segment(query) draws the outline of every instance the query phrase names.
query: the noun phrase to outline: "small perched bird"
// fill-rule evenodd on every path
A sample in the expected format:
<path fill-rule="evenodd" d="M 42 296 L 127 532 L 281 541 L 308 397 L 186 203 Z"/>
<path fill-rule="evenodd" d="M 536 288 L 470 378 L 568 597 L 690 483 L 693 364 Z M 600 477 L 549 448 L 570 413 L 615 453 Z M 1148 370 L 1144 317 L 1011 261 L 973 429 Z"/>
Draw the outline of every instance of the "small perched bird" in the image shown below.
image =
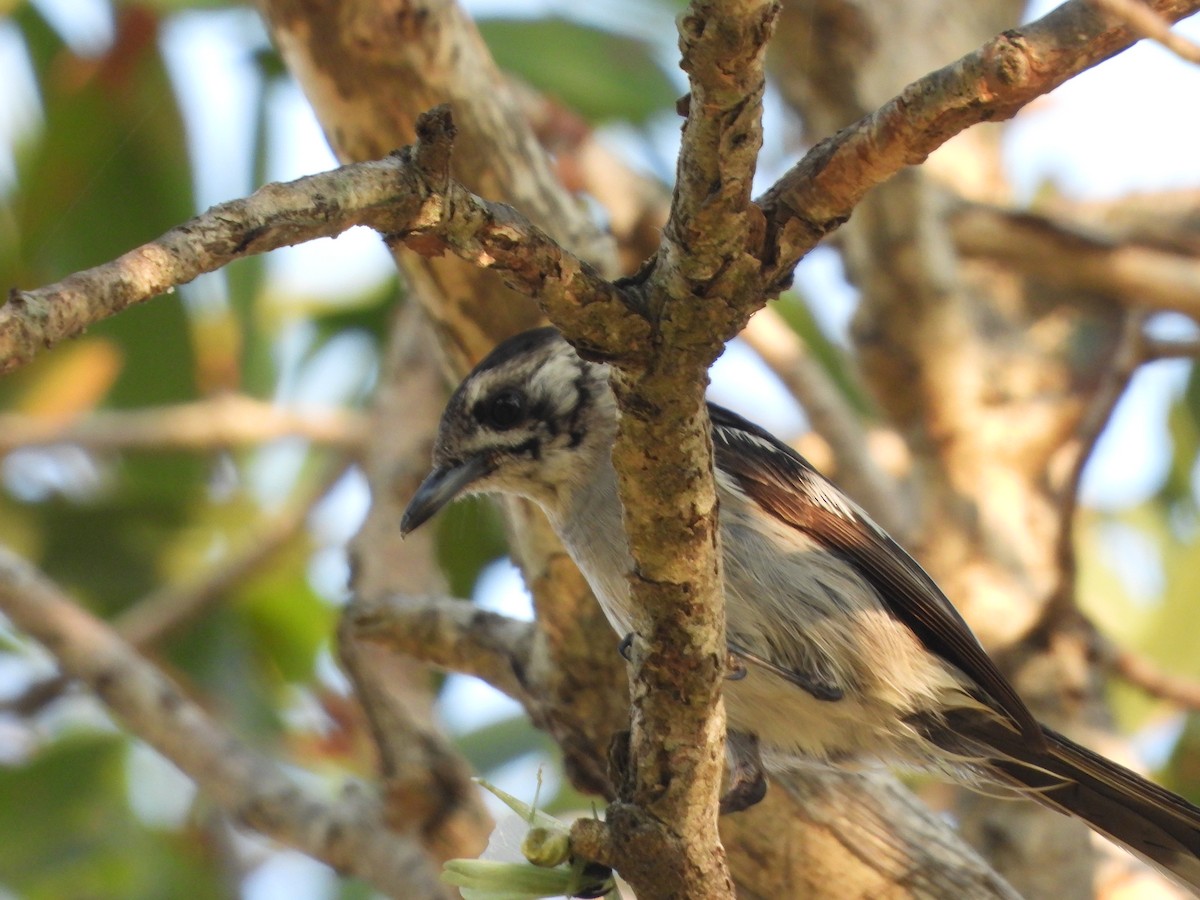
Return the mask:
<path fill-rule="evenodd" d="M 771 765 L 819 764 L 846 765 L 871 759 L 937 773 L 985 790 L 1003 786 L 1083 821 L 1192 890 L 1200 894 L 1200 808 L 1039 724 L 937 585 L 897 543 L 798 454 L 767 432 L 729 411 L 710 404 L 724 576 L 728 648 L 739 669 L 724 691 L 735 780 L 722 806 L 736 810 L 759 800 L 765 788 L 757 749 Z M 497 346 L 459 386 L 446 407 L 435 443 L 434 466 L 405 511 L 401 528 L 406 535 L 459 495 L 502 492 L 527 498 L 539 504 L 587 579 L 618 635 L 630 635 L 633 619 L 627 575 L 632 568 L 611 456 L 618 416 L 606 366 L 582 360 L 554 328 L 523 332 Z"/>

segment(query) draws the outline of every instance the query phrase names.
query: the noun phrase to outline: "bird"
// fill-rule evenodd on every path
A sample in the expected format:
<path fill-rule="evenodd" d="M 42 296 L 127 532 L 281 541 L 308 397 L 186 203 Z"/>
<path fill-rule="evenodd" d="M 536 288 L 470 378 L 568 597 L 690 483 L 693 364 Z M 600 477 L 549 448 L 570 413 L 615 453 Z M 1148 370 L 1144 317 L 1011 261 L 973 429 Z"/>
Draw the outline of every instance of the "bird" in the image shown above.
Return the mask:
<path fill-rule="evenodd" d="M 852 768 L 878 763 L 930 773 L 988 792 L 1000 787 L 1080 820 L 1200 896 L 1200 807 L 1040 724 L 933 579 L 866 513 L 787 444 L 739 415 L 709 402 L 731 677 L 724 684 L 731 780 L 721 811 L 732 812 L 751 806 L 765 795 L 765 768 L 812 765 Z M 458 496 L 483 493 L 515 495 L 537 503 L 585 577 L 624 647 L 633 633 L 634 619 L 628 577 L 633 568 L 611 456 L 619 419 L 607 364 L 584 359 L 552 326 L 520 333 L 498 344 L 459 385 L 446 404 L 434 443 L 433 465 L 402 515 L 400 530 L 406 536 Z"/>

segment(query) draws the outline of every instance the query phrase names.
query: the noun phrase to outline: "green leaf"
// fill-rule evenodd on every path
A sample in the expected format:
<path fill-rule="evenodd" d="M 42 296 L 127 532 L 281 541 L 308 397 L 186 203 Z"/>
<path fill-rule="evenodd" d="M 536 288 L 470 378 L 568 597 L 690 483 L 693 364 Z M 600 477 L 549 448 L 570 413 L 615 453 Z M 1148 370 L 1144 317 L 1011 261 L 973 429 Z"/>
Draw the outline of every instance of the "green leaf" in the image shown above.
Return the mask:
<path fill-rule="evenodd" d="M 157 18 L 142 7 L 119 12 L 114 45 L 100 58 L 83 58 L 71 51 L 30 5 L 21 8 L 16 18 L 29 51 L 43 103 L 46 127 L 17 153 L 18 187 L 10 202 L 13 246 L 0 248 L 0 285 L 34 286 L 55 281 L 72 272 L 108 261 L 187 219 L 193 212 L 191 177 L 181 116 L 159 51 Z M 89 340 L 106 344 L 115 362 L 115 377 L 102 393 L 105 404 L 121 408 L 182 401 L 196 397 L 189 319 L 177 297 L 161 297 L 90 327 Z M 129 488 L 151 494 L 168 494 L 186 503 L 189 489 L 204 476 L 204 465 L 191 457 L 164 455 L 130 460 L 119 472 Z M 5 398 L 29 390 L 56 367 L 52 357 L 24 372 L 5 387 Z"/>
<path fill-rule="evenodd" d="M 487 19 L 479 22 L 480 29 L 499 66 L 518 75 L 543 92 L 555 97 L 593 122 L 626 118 L 640 125 L 659 112 L 673 108 L 679 92 L 656 61 L 651 48 L 644 42 L 560 18 L 536 20 Z"/>
<path fill-rule="evenodd" d="M 1159 495 L 1169 503 L 1180 503 L 1193 504 L 1192 474 L 1200 449 L 1200 370 L 1193 363 L 1183 395 L 1172 404 L 1168 412 L 1167 425 L 1172 448 L 1171 458 L 1166 478 Z"/>
<path fill-rule="evenodd" d="M 57 740 L 24 765 L 0 768 L 0 882 L 27 900 L 57 900 L 64 897 L 125 898 L 136 900 L 156 898 L 217 897 L 225 894 L 203 854 L 203 844 L 195 839 L 143 827 L 128 807 L 126 785 L 126 739 L 117 735 L 80 735 Z"/>
<path fill-rule="evenodd" d="M 62 586 L 102 615 L 110 615 L 125 608 L 160 583 L 159 560 L 175 532 L 186 520 L 186 508 L 167 498 L 119 493 L 95 502 L 79 504 L 60 499 L 27 507 L 26 512 L 42 536 L 42 545 L 36 559 Z"/>
<path fill-rule="evenodd" d="M 807 301 L 794 290 L 783 294 L 773 307 L 801 338 L 809 351 L 834 381 L 846 399 L 863 415 L 872 415 L 874 411 L 871 401 L 861 389 L 858 382 L 842 349 L 832 342 L 824 332 L 813 315 Z"/>
<path fill-rule="evenodd" d="M 459 736 L 455 742 L 475 771 L 488 772 L 532 752 L 539 751 L 549 753 L 554 751 L 554 744 L 548 736 L 534 728 L 524 715 L 518 715 L 489 724 Z"/>
<path fill-rule="evenodd" d="M 1200 802 L 1200 717 L 1193 713 L 1188 716 L 1183 732 L 1169 760 L 1163 779 L 1165 785 L 1194 802 Z"/>
<path fill-rule="evenodd" d="M 506 554 L 507 546 L 499 513 L 491 501 L 481 497 L 469 497 L 458 501 L 448 507 L 439 515 L 437 523 L 437 549 L 438 561 L 447 576 L 451 593 L 459 597 L 470 597 L 481 570 L 487 565 Z"/>
<path fill-rule="evenodd" d="M 279 679 L 288 682 L 303 682 L 311 679 L 319 650 L 327 643 L 334 629 L 334 610 L 315 593 L 307 579 L 307 566 L 312 549 L 307 540 L 297 540 L 266 569 L 237 592 L 236 606 L 246 623 L 260 653 Z"/>
<path fill-rule="evenodd" d="M 45 125 L 38 137 L 18 151 L 18 191 L 12 203 L 22 248 L 20 270 L 0 273 L 0 281 L 28 286 L 49 282 L 70 272 L 112 259 L 191 216 L 194 207 L 182 119 L 157 45 L 158 19 L 143 7 L 127 7 L 118 14 L 115 43 L 103 56 L 94 59 L 76 56 L 30 6 L 24 6 L 16 18 L 29 50 L 44 107 Z"/>

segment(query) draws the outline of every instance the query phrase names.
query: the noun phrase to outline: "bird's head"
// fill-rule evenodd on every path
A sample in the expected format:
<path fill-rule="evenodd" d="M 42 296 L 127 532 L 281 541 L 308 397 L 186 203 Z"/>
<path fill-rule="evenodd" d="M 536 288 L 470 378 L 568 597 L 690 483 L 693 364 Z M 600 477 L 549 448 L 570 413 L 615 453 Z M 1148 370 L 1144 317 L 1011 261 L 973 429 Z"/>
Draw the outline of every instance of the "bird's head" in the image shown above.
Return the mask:
<path fill-rule="evenodd" d="M 433 467 L 408 506 L 401 523 L 402 533 L 409 533 L 458 496 L 475 493 L 507 493 L 527 497 L 552 512 L 568 499 L 576 486 L 607 461 L 616 424 L 615 404 L 608 383 L 608 367 L 583 361 L 554 328 L 543 328 L 521 333 L 499 344 L 463 381 L 449 400 L 441 420 L 433 454 Z"/>

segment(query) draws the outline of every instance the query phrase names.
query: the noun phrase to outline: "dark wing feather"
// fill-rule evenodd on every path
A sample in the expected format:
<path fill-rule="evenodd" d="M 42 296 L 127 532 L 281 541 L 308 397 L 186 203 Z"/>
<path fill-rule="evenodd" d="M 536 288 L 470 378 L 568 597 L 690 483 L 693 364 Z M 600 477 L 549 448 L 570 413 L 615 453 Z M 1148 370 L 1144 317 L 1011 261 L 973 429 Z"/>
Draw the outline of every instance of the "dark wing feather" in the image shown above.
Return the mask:
<path fill-rule="evenodd" d="M 1023 735 L 1040 745 L 1043 740 L 1041 728 L 1016 692 L 978 642 L 968 625 L 926 572 L 902 548 L 797 453 L 762 428 L 723 408 L 709 403 L 717 465 L 735 479 L 744 492 L 768 512 L 804 532 L 854 566 L 871 583 L 890 612 L 913 631 L 928 650 L 954 665 L 977 684 L 998 708 L 1010 716 Z"/>

